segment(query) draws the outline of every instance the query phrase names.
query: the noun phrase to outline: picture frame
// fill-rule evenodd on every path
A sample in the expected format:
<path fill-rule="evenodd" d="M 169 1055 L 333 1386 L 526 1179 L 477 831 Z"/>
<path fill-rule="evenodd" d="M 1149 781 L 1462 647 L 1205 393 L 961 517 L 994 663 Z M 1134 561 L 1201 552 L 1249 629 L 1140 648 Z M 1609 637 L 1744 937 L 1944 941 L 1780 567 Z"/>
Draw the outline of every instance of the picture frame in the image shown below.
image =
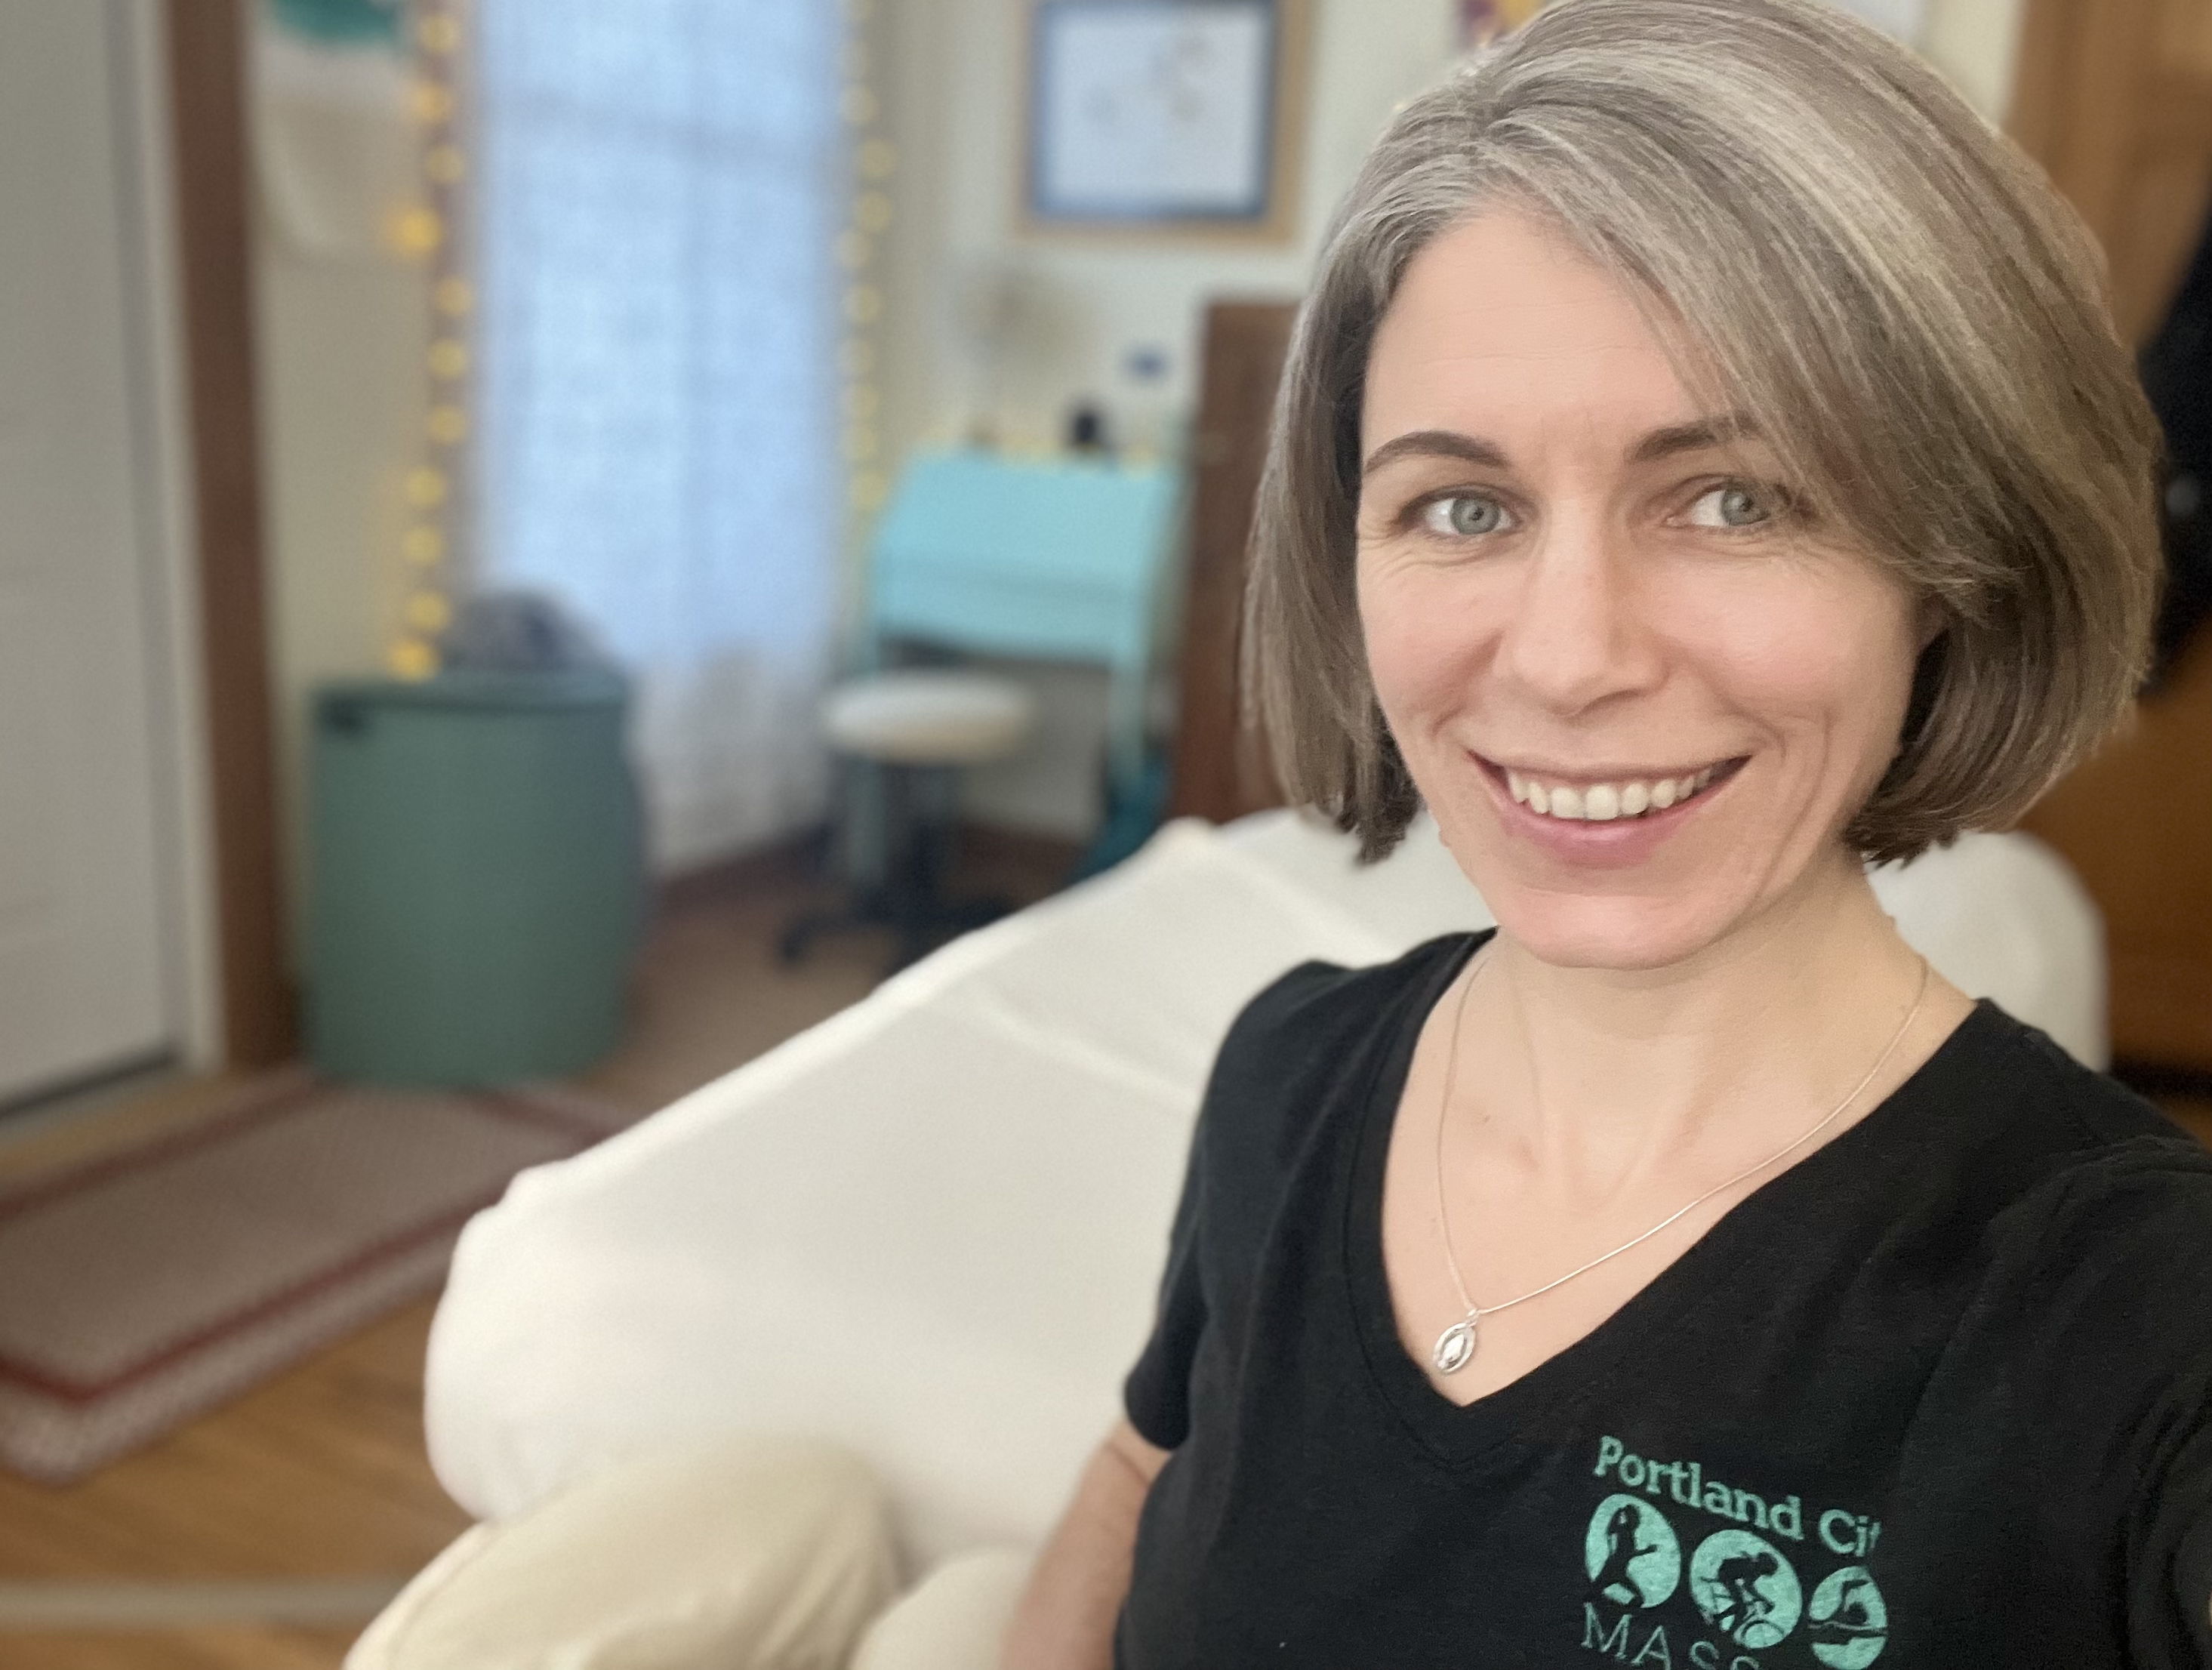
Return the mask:
<path fill-rule="evenodd" d="M 1309 0 L 1033 0 L 1019 221 L 1027 232 L 1188 236 L 1281 242 L 1295 231 Z"/>

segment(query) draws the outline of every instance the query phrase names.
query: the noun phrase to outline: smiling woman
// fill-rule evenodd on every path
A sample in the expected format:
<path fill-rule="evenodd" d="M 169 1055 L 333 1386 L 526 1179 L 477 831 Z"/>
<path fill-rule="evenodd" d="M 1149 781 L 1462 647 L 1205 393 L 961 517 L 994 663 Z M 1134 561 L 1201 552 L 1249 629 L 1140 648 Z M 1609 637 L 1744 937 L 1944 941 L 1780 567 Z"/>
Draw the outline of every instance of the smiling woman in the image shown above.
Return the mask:
<path fill-rule="evenodd" d="M 1410 105 L 1377 144 L 1339 216 L 1293 343 L 1255 537 L 1249 645 L 1272 741 L 1293 792 L 1332 808 L 1376 855 L 1394 844 L 1414 802 L 1367 681 L 1347 560 L 1363 475 L 1407 446 L 1498 468 L 1498 440 L 1440 424 L 1427 435 L 1366 432 L 1371 355 L 1420 255 L 1479 216 L 1523 220 L 1557 246 L 1549 264 L 1584 269 L 1563 311 L 1609 274 L 1614 319 L 1680 380 L 1689 423 L 1637 437 L 1642 464 L 1729 439 L 1748 443 L 1797 519 L 1888 569 L 1940 626 L 1916 665 L 1912 724 L 1850 833 L 1868 857 L 1901 859 L 1967 827 L 2004 827 L 2108 730 L 2140 683 L 2160 562 L 2149 505 L 2159 434 L 2103 301 L 2101 256 L 2034 165 L 1994 133 L 1925 66 L 1834 14 L 1633 1 L 1553 11 L 1468 75 Z M 1482 293 L 1460 294 L 1462 316 L 1484 309 Z"/>
<path fill-rule="evenodd" d="M 2174 1667 L 2212 1664 L 2212 1310 L 2172 1277 L 2212 1258 L 2212 1158 L 2040 1035 L 1936 975 L 1880 908 L 1865 867 L 2012 820 L 2115 722 L 2142 672 L 2156 569 L 2154 425 L 2104 305 L 2094 247 L 2037 172 L 1901 48 L 1812 0 L 1564 0 L 1398 115 L 1340 210 L 1294 338 L 1255 525 L 1247 667 L 1287 786 L 1384 854 L 1423 804 L 1499 926 L 1437 938 L 1381 969 L 1299 968 L 1252 1000 L 1222 1046 L 1199 1120 L 1152 1337 L 1008 1637 L 1010 1667 L 1631 1663 L 1859 1667 Z"/>

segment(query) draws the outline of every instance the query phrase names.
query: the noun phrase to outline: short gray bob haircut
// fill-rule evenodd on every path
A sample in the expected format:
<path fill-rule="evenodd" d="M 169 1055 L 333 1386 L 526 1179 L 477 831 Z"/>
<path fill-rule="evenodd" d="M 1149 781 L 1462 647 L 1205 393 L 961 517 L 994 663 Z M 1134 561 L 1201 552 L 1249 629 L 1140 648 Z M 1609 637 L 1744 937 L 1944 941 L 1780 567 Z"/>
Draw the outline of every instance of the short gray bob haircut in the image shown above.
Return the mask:
<path fill-rule="evenodd" d="M 2153 501 L 2160 439 L 2107 307 L 2098 249 L 2040 172 L 1912 54 L 1818 0 L 1560 0 L 1401 111 L 1376 144 L 1334 223 L 1291 348 L 1256 509 L 1244 645 L 1245 677 L 1285 787 L 1358 835 L 1370 860 L 1393 848 L 1419 799 L 1382 720 L 1364 664 L 1353 579 L 1363 383 L 1374 334 L 1412 258 L 1440 233 L 1500 203 L 1545 216 L 1640 297 L 1688 386 L 1716 411 L 1742 413 L 1771 446 L 1816 522 L 1861 546 L 1939 611 L 1943 629 L 1920 659 L 1897 756 L 1844 835 L 1869 860 L 1903 860 L 1969 828 L 2004 828 L 2113 726 L 2142 679 L 2160 563 Z"/>

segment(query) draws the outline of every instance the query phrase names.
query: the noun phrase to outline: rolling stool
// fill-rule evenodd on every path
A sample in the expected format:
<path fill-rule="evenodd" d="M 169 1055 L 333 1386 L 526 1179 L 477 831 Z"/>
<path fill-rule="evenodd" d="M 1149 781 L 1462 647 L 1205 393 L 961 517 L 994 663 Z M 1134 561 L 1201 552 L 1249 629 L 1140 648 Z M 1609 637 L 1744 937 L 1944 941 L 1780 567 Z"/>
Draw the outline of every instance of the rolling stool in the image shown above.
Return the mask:
<path fill-rule="evenodd" d="M 893 972 L 921 957 L 942 942 L 1007 914 L 1012 905 L 1000 899 L 953 900 L 945 891 L 955 818 L 958 769 L 1005 757 L 1020 747 L 1033 723 L 1032 699 L 1022 686 L 1002 677 L 963 670 L 918 668 L 882 671 L 850 680 L 831 691 L 821 709 L 824 728 L 835 752 L 875 768 L 883 787 L 883 871 L 880 883 L 860 886 L 851 904 L 839 910 L 804 914 L 786 927 L 778 945 L 782 961 L 795 963 L 819 934 L 857 927 L 890 926 L 898 935 Z"/>

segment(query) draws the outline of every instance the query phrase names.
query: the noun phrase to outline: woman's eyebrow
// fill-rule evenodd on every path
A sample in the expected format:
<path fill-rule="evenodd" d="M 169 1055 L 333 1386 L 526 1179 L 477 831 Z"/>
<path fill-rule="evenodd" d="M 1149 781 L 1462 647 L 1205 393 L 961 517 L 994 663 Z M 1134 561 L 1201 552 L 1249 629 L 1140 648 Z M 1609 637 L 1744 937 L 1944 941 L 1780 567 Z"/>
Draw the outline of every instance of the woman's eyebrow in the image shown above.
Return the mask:
<path fill-rule="evenodd" d="M 1494 468 L 1509 467 L 1504 451 L 1491 441 L 1453 431 L 1431 429 L 1411 432 L 1399 435 L 1377 448 L 1364 462 L 1362 471 L 1363 478 L 1389 464 L 1407 456 L 1442 456 Z"/>
<path fill-rule="evenodd" d="M 1651 462 L 1681 452 L 1758 438 L 1757 427 L 1742 413 L 1728 413 L 1652 430 L 1631 452 L 1628 461 L 1634 464 Z"/>
<path fill-rule="evenodd" d="M 1510 467 L 1505 452 L 1494 442 L 1456 431 L 1426 429 L 1401 434 L 1378 447 L 1362 465 L 1363 478 L 1389 464 L 1409 456 L 1446 457 L 1476 465 L 1500 469 Z M 1727 413 L 1655 429 L 1639 440 L 1628 456 L 1632 464 L 1648 463 L 1686 452 L 1758 438 L 1757 427 L 1742 413 Z"/>

